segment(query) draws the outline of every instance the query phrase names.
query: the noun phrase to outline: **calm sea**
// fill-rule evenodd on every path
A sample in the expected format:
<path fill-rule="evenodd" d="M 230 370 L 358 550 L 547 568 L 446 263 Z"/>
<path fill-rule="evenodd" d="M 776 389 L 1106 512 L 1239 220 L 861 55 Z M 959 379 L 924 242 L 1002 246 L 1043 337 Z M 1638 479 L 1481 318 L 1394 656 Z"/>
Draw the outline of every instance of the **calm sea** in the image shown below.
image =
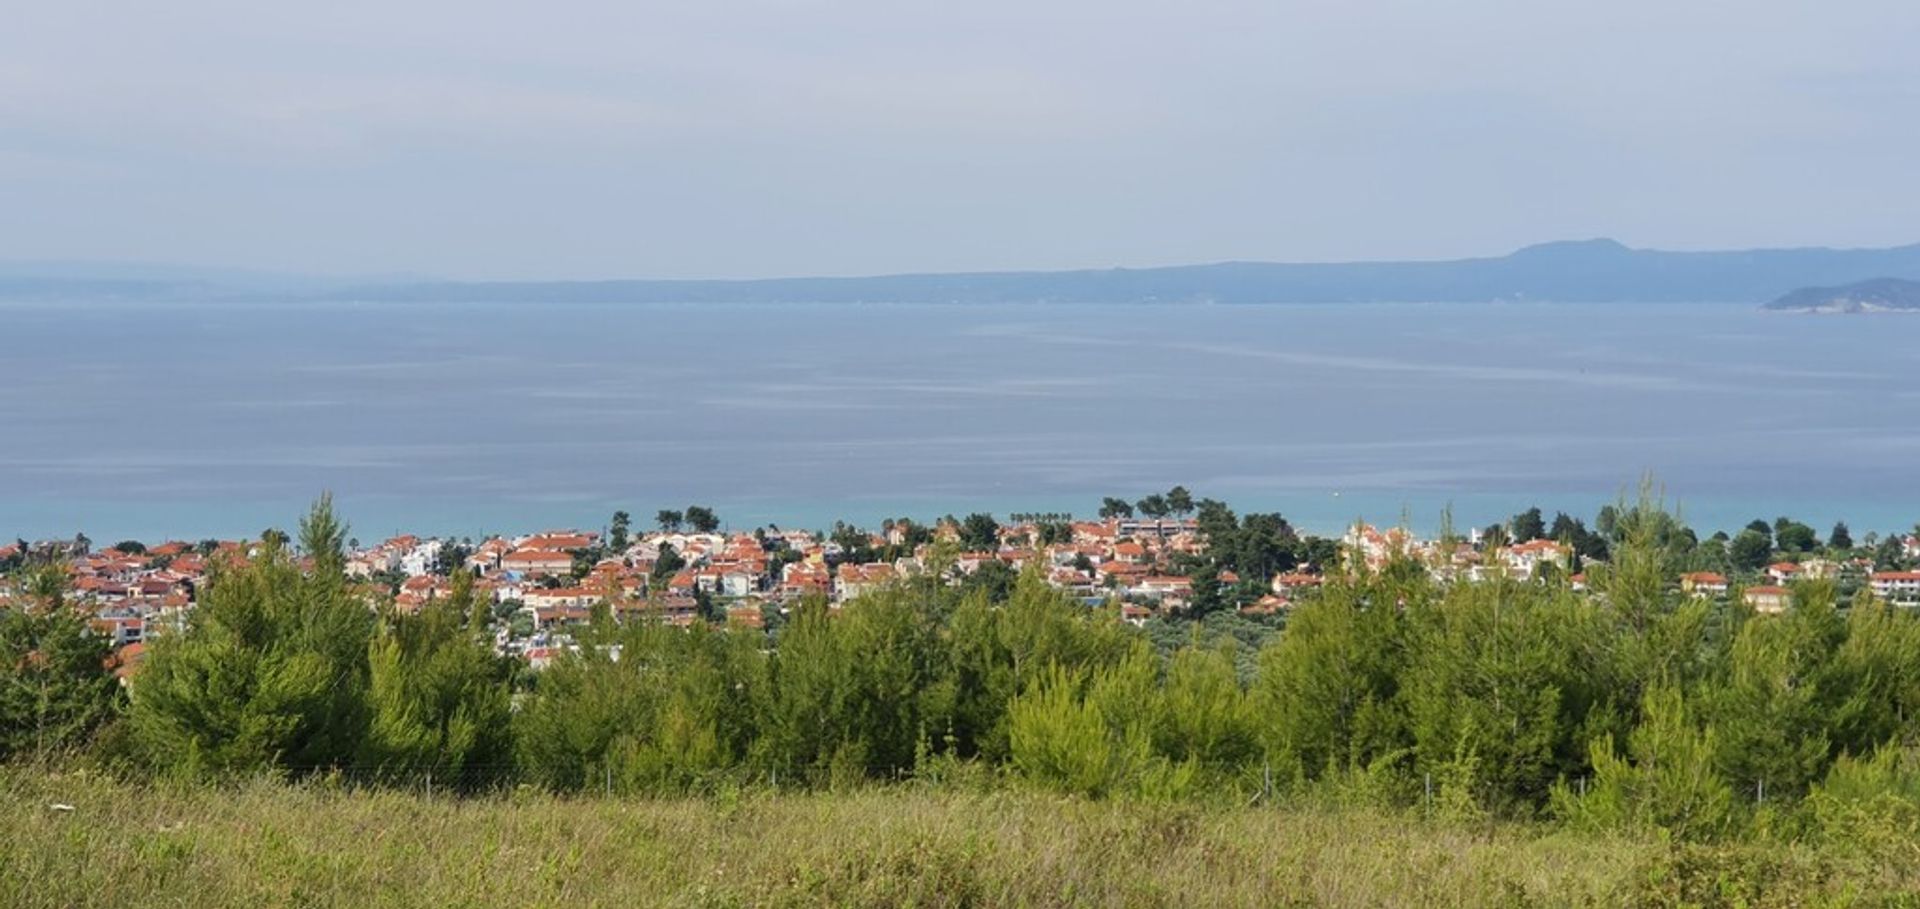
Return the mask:
<path fill-rule="evenodd" d="M 1138 496 L 1179 484 L 1247 510 L 1278 510 L 1304 527 L 1329 532 L 1357 518 L 1432 528 L 1449 502 L 1460 525 L 1489 523 L 1532 504 L 1586 516 L 1652 470 L 1697 527 L 1728 527 L 1787 513 L 1825 527 L 1844 517 L 1858 533 L 1909 527 L 1920 517 L 1920 316 L 1809 317 L 1718 305 L 997 306 L 123 305 L 0 306 L 0 536 L 48 537 L 83 530 L 96 540 L 248 534 L 292 523 L 310 498 L 331 489 L 359 536 L 603 526 L 609 513 L 710 503 L 736 528 L 979 511 L 1095 511 L 1102 495 Z"/>

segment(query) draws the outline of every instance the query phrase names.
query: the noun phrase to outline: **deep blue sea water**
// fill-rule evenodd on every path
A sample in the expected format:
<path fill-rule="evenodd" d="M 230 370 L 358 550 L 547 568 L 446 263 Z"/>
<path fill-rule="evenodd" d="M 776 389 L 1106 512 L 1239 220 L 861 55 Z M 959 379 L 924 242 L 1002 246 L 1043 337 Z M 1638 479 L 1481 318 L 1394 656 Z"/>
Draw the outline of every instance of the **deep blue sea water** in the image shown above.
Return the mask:
<path fill-rule="evenodd" d="M 711 503 L 735 528 L 987 511 L 1095 511 L 1102 495 L 1138 496 L 1179 483 L 1245 510 L 1278 510 L 1303 527 L 1330 532 L 1359 517 L 1431 529 L 1449 502 L 1460 525 L 1491 523 L 1531 504 L 1587 516 L 1652 470 L 1695 525 L 1711 529 L 1787 513 L 1825 528 L 1843 517 L 1857 532 L 1911 527 L 1920 514 L 1920 316 L 1794 316 L 1725 305 L 968 306 L 142 305 L 0 305 L 0 536 L 199 537 L 289 526 L 315 493 L 330 489 L 363 539 L 398 531 L 470 534 L 561 526 L 600 527 L 617 507 L 645 521 L 657 508 Z"/>

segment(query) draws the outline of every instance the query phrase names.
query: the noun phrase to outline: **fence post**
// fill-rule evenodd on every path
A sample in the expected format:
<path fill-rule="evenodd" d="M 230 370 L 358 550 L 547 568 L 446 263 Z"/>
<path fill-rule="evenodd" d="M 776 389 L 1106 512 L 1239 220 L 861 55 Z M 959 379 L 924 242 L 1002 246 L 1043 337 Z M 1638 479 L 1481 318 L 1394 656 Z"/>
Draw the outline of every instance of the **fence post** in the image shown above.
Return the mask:
<path fill-rule="evenodd" d="M 432 769 L 426 770 L 426 795 L 428 800 L 431 800 L 433 795 L 433 778 Z"/>

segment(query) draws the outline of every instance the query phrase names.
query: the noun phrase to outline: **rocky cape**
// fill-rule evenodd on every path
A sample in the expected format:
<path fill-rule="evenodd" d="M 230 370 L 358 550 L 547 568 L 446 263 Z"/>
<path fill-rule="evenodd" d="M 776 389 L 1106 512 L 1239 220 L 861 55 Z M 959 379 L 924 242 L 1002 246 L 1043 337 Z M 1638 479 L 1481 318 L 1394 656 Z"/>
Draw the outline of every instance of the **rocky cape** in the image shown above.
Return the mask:
<path fill-rule="evenodd" d="M 1895 278 L 1878 278 L 1839 286 L 1802 288 L 1786 294 L 1766 305 L 1768 309 L 1788 311 L 1827 313 L 1920 312 L 1920 281 Z"/>

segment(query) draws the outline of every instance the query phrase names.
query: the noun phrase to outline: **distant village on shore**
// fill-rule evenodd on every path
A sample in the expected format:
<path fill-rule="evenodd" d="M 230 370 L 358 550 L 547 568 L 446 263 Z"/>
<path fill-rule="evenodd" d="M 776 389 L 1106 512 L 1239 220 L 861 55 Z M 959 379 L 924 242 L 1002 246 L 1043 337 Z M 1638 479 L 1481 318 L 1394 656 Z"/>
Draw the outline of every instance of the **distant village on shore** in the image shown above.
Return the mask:
<path fill-rule="evenodd" d="M 703 621 L 772 630 L 804 599 L 817 598 L 834 607 L 890 584 L 917 578 L 948 584 L 1010 585 L 1020 572 L 1032 571 L 1092 608 L 1108 608 L 1136 626 L 1226 611 L 1278 625 L 1292 606 L 1339 572 L 1379 572 L 1395 564 L 1416 566 L 1443 584 L 1508 579 L 1586 589 L 1588 564 L 1604 562 L 1605 540 L 1561 514 L 1549 528 L 1536 508 L 1508 524 L 1435 538 L 1357 522 L 1338 540 L 1297 537 L 1278 515 L 1235 517 L 1218 503 L 1202 502 L 1199 517 L 1178 487 L 1171 507 L 1163 496 L 1149 497 L 1150 518 L 1122 500 L 1108 499 L 1098 520 L 1061 515 L 968 516 L 925 523 L 889 519 L 876 532 L 838 524 L 830 533 L 767 527 L 728 533 L 708 508 L 660 512 L 654 529 L 636 532 L 622 511 L 602 530 L 552 530 L 474 540 L 401 535 L 367 545 L 351 540 L 345 570 L 372 608 L 415 612 L 450 594 L 456 572 L 470 573 L 474 594 L 489 606 L 496 651 L 539 669 L 576 643 L 569 630 L 599 618 L 687 625 Z M 86 538 L 0 545 L 0 610 L 28 602 L 18 569 L 37 560 L 63 562 L 72 580 L 67 601 L 90 614 L 93 629 L 111 640 L 122 677 L 140 663 L 148 640 L 183 630 L 211 572 L 224 562 L 256 558 L 270 532 L 259 540 L 124 541 L 99 549 Z M 1858 547 L 1841 524 L 1824 544 L 1782 517 L 1778 539 L 1758 520 L 1737 538 L 1715 535 L 1715 570 L 1678 571 L 1670 584 L 1687 595 L 1743 605 L 1760 614 L 1783 612 L 1796 581 L 1831 579 L 1845 596 L 1870 595 L 1899 606 L 1920 608 L 1920 532 L 1866 537 Z M 1240 533 L 1262 516 L 1268 555 L 1250 561 L 1209 557 L 1219 537 Z M 1746 543 L 1745 564 L 1718 564 Z M 1232 564 L 1268 566 L 1254 577 Z"/>

